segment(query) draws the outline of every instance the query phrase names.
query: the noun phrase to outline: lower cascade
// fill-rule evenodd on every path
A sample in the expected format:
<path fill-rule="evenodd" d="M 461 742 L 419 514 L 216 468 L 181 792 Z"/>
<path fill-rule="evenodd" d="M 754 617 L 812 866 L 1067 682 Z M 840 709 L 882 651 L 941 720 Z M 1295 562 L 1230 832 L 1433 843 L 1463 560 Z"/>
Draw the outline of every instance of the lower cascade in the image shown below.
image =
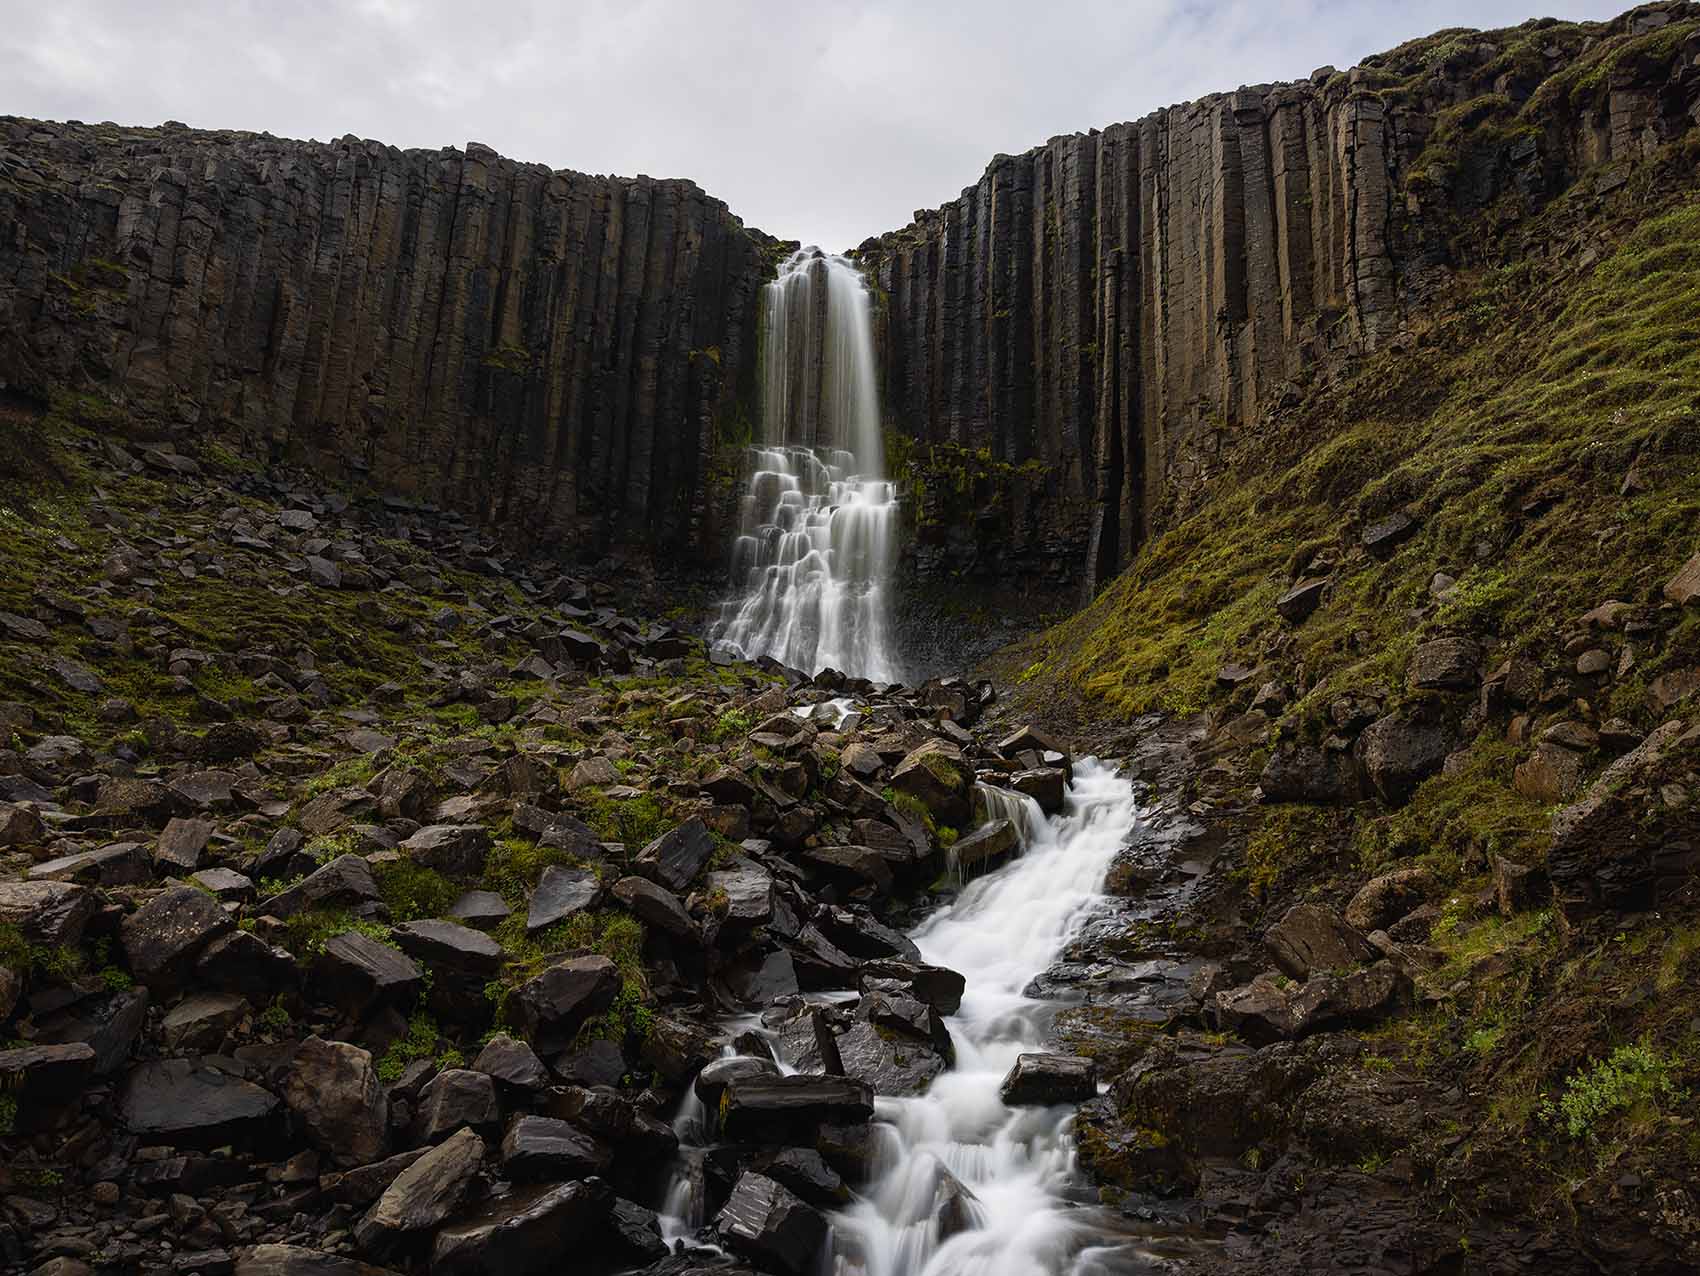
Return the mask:
<path fill-rule="evenodd" d="M 880 682 L 896 681 L 900 675 L 888 630 L 889 584 L 895 558 L 898 508 L 895 485 L 884 477 L 869 295 L 864 280 L 850 261 L 809 248 L 794 254 L 763 292 L 762 440 L 753 448 L 731 563 L 731 593 L 710 635 L 715 644 L 746 658 L 767 656 L 812 674 L 826 668 Z"/>
<path fill-rule="evenodd" d="M 1117 1267 L 1111 1256 L 1130 1241 L 1070 1198 L 1075 1181 L 1070 1105 L 1007 1105 L 999 1090 L 1021 1055 L 1045 1052 L 1046 1027 L 1056 1005 L 1024 995 L 1030 981 L 1050 966 L 1092 911 L 1111 861 L 1139 829 L 1140 813 L 1131 783 L 1108 765 L 1088 758 L 1078 762 L 1062 813 L 1048 818 L 1031 798 L 983 785 L 982 799 L 996 816 L 1015 819 L 1022 832 L 1022 853 L 1005 867 L 970 882 L 959 895 L 909 934 L 924 962 L 960 972 L 967 979 L 959 1010 L 946 1019 L 956 1062 L 920 1095 L 876 1098 L 876 1155 L 864 1191 L 834 1216 L 831 1248 L 821 1270 L 843 1276 L 1084 1276 Z M 708 1124 L 700 1102 L 688 1095 L 675 1127 L 681 1138 L 682 1161 L 666 1204 L 665 1233 L 670 1239 L 687 1239 L 704 1220 L 698 1187 Z M 754 1026 L 752 1019 L 729 1025 L 734 1031 Z"/>

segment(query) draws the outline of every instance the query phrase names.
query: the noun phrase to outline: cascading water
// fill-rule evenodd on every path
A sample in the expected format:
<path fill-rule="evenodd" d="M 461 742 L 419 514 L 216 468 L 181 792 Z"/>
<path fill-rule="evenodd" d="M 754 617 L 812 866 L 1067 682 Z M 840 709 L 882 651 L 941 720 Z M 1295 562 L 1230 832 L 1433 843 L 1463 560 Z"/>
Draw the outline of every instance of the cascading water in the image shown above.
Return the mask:
<path fill-rule="evenodd" d="M 869 294 L 861 275 L 850 261 L 810 247 L 793 255 L 763 292 L 763 439 L 752 450 L 751 476 L 741 503 L 739 533 L 732 550 L 732 590 L 711 635 L 714 642 L 750 659 L 765 655 L 811 673 L 827 668 L 877 681 L 896 681 L 900 675 L 888 634 L 888 591 L 895 555 L 897 509 L 895 485 L 884 478 Z"/>
<path fill-rule="evenodd" d="M 1138 827 L 1138 813 L 1130 782 L 1108 767 L 1087 759 L 1079 764 L 1063 815 L 1048 820 L 1025 798 L 996 789 L 982 795 L 1000 817 L 1023 819 L 1025 850 L 1009 867 L 971 882 L 956 900 L 911 933 L 925 961 L 961 971 L 968 982 L 959 1012 L 949 1021 L 957 1064 L 919 1097 L 878 1099 L 878 1116 L 888 1124 L 881 1159 L 865 1196 L 835 1218 L 839 1276 L 1027 1276 L 1087 1270 L 1100 1243 L 1087 1212 L 1070 1208 L 1064 1195 L 1072 1180 L 1073 1152 L 1067 1129 L 1071 1114 L 1054 1109 L 1005 1107 L 998 1087 L 1020 1053 L 1042 1050 L 1046 1017 L 1054 1007 L 1022 995 L 1030 980 L 1051 965 L 1090 910 L 1112 860 Z M 956 1233 L 940 1239 L 939 1210 L 953 1195 L 952 1177 L 976 1198 L 955 1212 Z"/>

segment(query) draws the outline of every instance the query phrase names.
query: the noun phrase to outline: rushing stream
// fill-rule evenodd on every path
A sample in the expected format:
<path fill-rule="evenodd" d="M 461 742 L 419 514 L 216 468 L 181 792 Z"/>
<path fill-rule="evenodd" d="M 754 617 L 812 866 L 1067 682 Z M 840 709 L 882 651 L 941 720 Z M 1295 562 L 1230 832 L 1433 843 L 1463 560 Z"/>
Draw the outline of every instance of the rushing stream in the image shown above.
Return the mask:
<path fill-rule="evenodd" d="M 712 630 L 711 640 L 749 659 L 768 655 L 812 674 L 826 667 L 887 683 L 900 677 L 888 630 L 889 582 L 895 559 L 897 520 L 896 486 L 884 478 L 870 303 L 862 276 L 848 260 L 809 248 L 793 255 L 763 292 L 762 437 L 751 450 L 749 480 L 741 501 L 739 530 L 732 552 L 730 596 Z"/>
<path fill-rule="evenodd" d="M 1075 1187 L 1069 1107 L 1007 1107 L 998 1095 L 1001 1082 L 1022 1052 L 1043 1051 L 1047 1025 L 1057 1005 L 1023 995 L 1031 979 L 1049 967 L 1092 911 L 1109 864 L 1134 835 L 1141 817 L 1130 782 L 1108 766 L 1088 758 L 1078 763 L 1063 813 L 1047 818 L 1032 800 L 997 788 L 981 794 L 995 815 L 1020 821 L 1024 852 L 1004 867 L 970 882 L 959 895 L 910 934 L 925 961 L 963 973 L 967 985 L 958 1014 L 947 1019 L 957 1063 L 919 1096 L 877 1098 L 879 1151 L 871 1178 L 853 1204 L 834 1216 L 834 1252 L 824 1270 L 848 1276 L 1087 1276 L 1120 1268 L 1115 1256 L 1131 1244 L 1105 1227 L 1099 1212 L 1070 1202 Z M 704 1219 L 690 1166 L 703 1137 L 701 1105 L 689 1097 L 676 1125 L 687 1157 L 666 1204 L 668 1238 L 688 1237 Z M 941 1238 L 940 1217 L 951 1216 L 955 1233 Z M 956 1185 L 966 1186 L 973 1199 L 960 1200 Z"/>

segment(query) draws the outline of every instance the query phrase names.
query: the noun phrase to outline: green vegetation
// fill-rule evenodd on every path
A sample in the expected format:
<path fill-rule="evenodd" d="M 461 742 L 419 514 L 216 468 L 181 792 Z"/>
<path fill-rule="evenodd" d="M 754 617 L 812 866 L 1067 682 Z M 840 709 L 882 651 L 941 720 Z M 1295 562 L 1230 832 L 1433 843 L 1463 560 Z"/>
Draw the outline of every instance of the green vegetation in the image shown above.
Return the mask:
<path fill-rule="evenodd" d="M 374 865 L 374 878 L 393 922 L 397 923 L 443 917 L 461 893 L 461 888 L 440 873 L 404 858 Z"/>
<path fill-rule="evenodd" d="M 299 912 L 286 920 L 286 946 L 298 957 L 305 958 L 323 953 L 326 943 L 340 935 L 355 932 L 394 948 L 388 925 L 355 917 L 346 910 L 317 909 Z"/>
<path fill-rule="evenodd" d="M 1675 1063 L 1644 1041 L 1617 1047 L 1610 1056 L 1569 1077 L 1558 1103 L 1547 1101 L 1540 1110 L 1546 1120 L 1561 1126 L 1572 1140 L 1597 1141 L 1609 1120 L 1621 1112 L 1632 1117 L 1679 1101 L 1683 1095 L 1673 1078 Z"/>
<path fill-rule="evenodd" d="M 398 1081 L 409 1063 L 422 1059 L 437 1059 L 443 1068 L 463 1066 L 464 1061 L 458 1050 L 444 1046 L 437 1023 L 426 1011 L 416 1010 L 409 1018 L 407 1032 L 392 1043 L 377 1063 L 376 1069 L 379 1079 L 387 1084 Z"/>

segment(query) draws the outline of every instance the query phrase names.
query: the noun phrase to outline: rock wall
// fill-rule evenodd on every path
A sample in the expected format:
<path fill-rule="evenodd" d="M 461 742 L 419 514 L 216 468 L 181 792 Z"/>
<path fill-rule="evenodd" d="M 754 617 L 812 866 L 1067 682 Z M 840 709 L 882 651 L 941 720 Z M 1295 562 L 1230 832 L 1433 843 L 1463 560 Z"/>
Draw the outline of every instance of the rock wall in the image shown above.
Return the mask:
<path fill-rule="evenodd" d="M 1581 173 L 1645 156 L 1693 124 L 1696 82 L 1692 5 L 1647 5 L 1608 24 L 1530 23 L 1507 32 L 1441 33 L 1341 73 L 1326 67 L 1300 83 L 1253 87 L 1158 111 L 1136 122 L 1052 140 L 1019 156 L 1000 155 L 962 196 L 857 250 L 883 295 L 881 344 L 886 409 L 898 432 L 966 454 L 985 449 L 1009 476 L 995 491 L 1001 545 L 994 571 L 1095 587 L 1125 563 L 1139 543 L 1203 497 L 1233 437 L 1251 429 L 1321 365 L 1402 341 L 1410 318 L 1467 251 L 1455 237 L 1460 223 L 1508 196 L 1525 208 L 1569 187 Z M 945 554 L 953 571 L 976 564 Z"/>
<path fill-rule="evenodd" d="M 697 553 L 718 564 L 725 551 L 708 482 L 720 421 L 748 408 L 757 290 L 771 272 L 772 244 L 688 181 L 595 177 L 504 160 L 486 147 L 408 152 L 357 139 L 302 144 L 261 135 L 1 120 L 0 125 L 0 384 L 39 394 L 66 388 L 114 395 L 163 428 L 236 429 L 246 446 L 300 457 L 333 472 L 370 474 L 373 486 L 455 506 L 518 537 L 549 540 L 582 557 L 619 549 Z"/>

